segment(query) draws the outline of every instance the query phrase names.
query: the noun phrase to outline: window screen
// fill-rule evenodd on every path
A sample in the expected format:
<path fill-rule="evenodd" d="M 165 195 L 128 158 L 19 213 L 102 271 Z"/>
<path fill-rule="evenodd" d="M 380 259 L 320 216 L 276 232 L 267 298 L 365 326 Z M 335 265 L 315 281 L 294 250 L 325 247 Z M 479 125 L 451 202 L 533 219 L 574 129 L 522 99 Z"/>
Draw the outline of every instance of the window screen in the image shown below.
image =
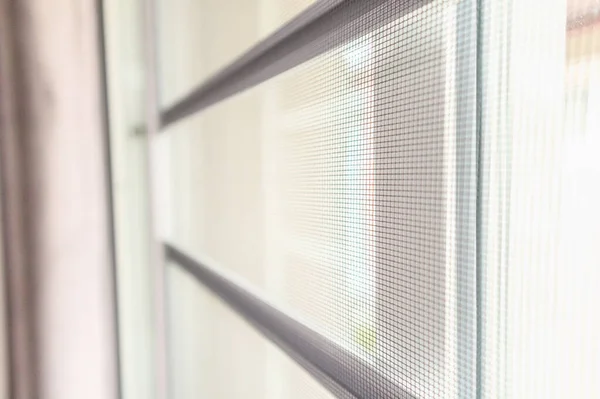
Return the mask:
<path fill-rule="evenodd" d="M 198 397 L 256 398 L 275 397 L 300 398 L 335 398 L 336 396 L 315 379 L 302 367 L 290 359 L 275 345 L 263 337 L 241 317 L 221 302 L 189 275 L 176 266 L 167 268 L 168 287 L 173 291 L 168 309 L 170 316 L 170 329 L 172 369 L 172 395 L 177 398 Z M 331 385 L 330 389 L 342 397 L 346 397 L 341 389 Z"/>
<path fill-rule="evenodd" d="M 600 116 L 600 3 L 589 0 L 511 2 L 507 0 L 357 1 L 292 2 L 269 0 L 225 3 L 177 1 L 160 5 L 158 56 L 161 103 L 161 132 L 157 138 L 158 199 L 166 261 L 171 389 L 176 398 L 291 398 L 296 397 L 401 398 L 564 397 L 576 392 L 585 397 L 600 391 L 594 376 L 600 369 L 600 323 L 589 299 L 599 281 L 598 181 L 600 166 L 593 154 L 599 149 Z"/>
<path fill-rule="evenodd" d="M 169 104 L 188 93 L 191 88 L 200 84 L 236 60 L 242 54 L 277 31 L 281 26 L 312 5 L 313 0 L 250 0 L 230 0 L 224 5 L 221 1 L 215 0 L 192 1 L 188 0 L 157 0 L 158 18 L 157 44 L 162 76 L 161 83 L 161 103 Z M 316 3 L 312 6 L 311 13 L 317 13 L 341 1 L 335 0 Z"/>

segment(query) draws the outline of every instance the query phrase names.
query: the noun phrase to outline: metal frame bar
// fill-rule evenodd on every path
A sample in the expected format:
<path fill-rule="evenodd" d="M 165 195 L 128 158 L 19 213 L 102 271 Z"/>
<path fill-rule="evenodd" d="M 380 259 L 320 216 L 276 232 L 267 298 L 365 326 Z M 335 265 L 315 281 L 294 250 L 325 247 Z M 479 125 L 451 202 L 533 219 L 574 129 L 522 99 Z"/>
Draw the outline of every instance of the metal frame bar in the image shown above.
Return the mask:
<path fill-rule="evenodd" d="M 156 0 L 142 0 L 144 16 L 144 52 L 146 68 L 145 82 L 146 86 L 146 117 L 148 184 L 148 198 L 150 211 L 148 216 L 150 251 L 150 272 L 153 276 L 153 289 L 155 326 L 154 355 L 154 368 L 156 380 L 155 390 L 157 399 L 165 399 L 169 397 L 168 359 L 167 341 L 166 285 L 163 248 L 159 240 L 159 227 L 157 214 L 160 210 L 156 200 L 156 192 L 159 188 L 155 180 L 157 176 L 156 170 L 155 153 L 157 149 L 156 137 L 159 131 L 159 123 L 158 76 L 156 46 Z"/>
<path fill-rule="evenodd" d="M 106 32 L 105 17 L 103 6 L 103 0 L 96 0 L 98 41 L 100 64 L 101 86 L 102 129 L 104 138 L 104 156 L 105 160 L 107 201 L 109 217 L 108 219 L 110 236 L 109 240 L 111 260 L 112 286 L 114 303 L 113 304 L 116 353 L 116 376 L 117 392 L 118 398 L 123 398 L 122 369 L 122 347 L 120 337 L 120 318 L 118 280 L 116 246 L 117 246 L 115 221 L 114 186 L 112 166 L 112 159 L 110 125 L 110 117 L 108 93 L 109 87 L 108 83 L 107 60 Z"/>
<path fill-rule="evenodd" d="M 456 157 L 456 187 L 464 189 L 458 191 L 455 210 L 456 214 L 456 293 L 459 304 L 457 318 L 457 333 L 458 398 L 467 399 L 479 397 L 479 359 L 480 349 L 478 344 L 479 336 L 479 287 L 480 269 L 478 252 L 479 248 L 479 170 L 478 166 L 479 158 L 480 103 L 479 99 L 480 93 L 480 44 L 479 31 L 480 7 L 479 0 L 464 0 L 459 3 L 457 9 L 457 23 L 462 33 L 456 37 L 457 56 L 456 61 L 456 81 L 459 85 L 456 96 L 456 116 L 457 138 Z"/>
<path fill-rule="evenodd" d="M 216 267 L 196 260 L 170 244 L 166 243 L 164 247 L 165 260 L 173 262 L 194 277 L 268 338 L 289 354 L 335 394 L 340 395 L 340 388 L 353 397 L 362 398 L 417 399 L 413 395 L 388 379 L 359 357 L 317 332 L 274 307 L 217 271 Z"/>
<path fill-rule="evenodd" d="M 408 13 L 429 3 L 432 0 L 372 0 L 366 1 L 344 0 L 325 0 L 311 7 L 212 77 L 174 104 L 160 112 L 160 125 L 161 129 L 229 97 L 269 79 L 313 58 L 325 52 L 333 49 Z M 370 18 L 370 13 L 386 5 L 390 6 L 388 11 L 380 14 L 384 17 Z M 353 29 L 343 35 L 332 35 L 336 30 L 355 22 Z M 327 35 L 329 40 L 319 41 Z"/>

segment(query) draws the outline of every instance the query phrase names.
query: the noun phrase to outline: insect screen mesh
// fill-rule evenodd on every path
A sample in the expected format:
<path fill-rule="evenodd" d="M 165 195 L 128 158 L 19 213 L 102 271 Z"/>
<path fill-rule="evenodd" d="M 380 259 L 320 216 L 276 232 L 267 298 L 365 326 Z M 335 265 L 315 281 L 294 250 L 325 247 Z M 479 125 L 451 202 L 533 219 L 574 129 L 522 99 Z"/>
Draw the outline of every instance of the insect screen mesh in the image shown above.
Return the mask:
<path fill-rule="evenodd" d="M 576 391 L 585 396 L 600 390 L 593 376 L 597 370 L 600 324 L 589 299 L 598 278 L 598 210 L 595 204 L 599 165 L 592 153 L 598 148 L 599 85 L 598 3 L 590 0 L 512 2 L 484 0 L 437 0 L 429 2 L 383 1 L 362 18 L 352 20 L 307 45 L 323 49 L 317 55 L 269 79 L 167 127 L 159 139 L 161 196 L 166 241 L 192 255 L 211 258 L 226 274 L 260 294 L 261 298 L 364 361 L 365 368 L 351 370 L 369 383 L 373 371 L 415 398 L 536 397 L 564 397 Z M 169 289 L 179 338 L 172 341 L 175 383 L 193 387 L 194 377 L 212 366 L 205 356 L 207 342 L 198 345 L 179 323 L 188 322 L 203 328 L 222 316 L 196 309 L 198 299 L 175 280 Z M 224 354 L 232 364 L 243 357 L 243 365 L 224 384 L 248 383 L 247 367 L 260 376 L 252 379 L 252 397 L 328 397 L 335 389 L 303 394 L 295 384 L 299 370 L 285 368 L 244 339 L 240 331 L 235 354 Z M 188 90 L 200 80 L 192 46 L 161 75 L 163 85 L 184 83 Z M 228 53 L 227 41 L 212 49 Z M 196 397 L 200 394 L 190 388 L 183 397 Z M 566 364 L 580 365 L 565 373 L 561 366 Z"/>

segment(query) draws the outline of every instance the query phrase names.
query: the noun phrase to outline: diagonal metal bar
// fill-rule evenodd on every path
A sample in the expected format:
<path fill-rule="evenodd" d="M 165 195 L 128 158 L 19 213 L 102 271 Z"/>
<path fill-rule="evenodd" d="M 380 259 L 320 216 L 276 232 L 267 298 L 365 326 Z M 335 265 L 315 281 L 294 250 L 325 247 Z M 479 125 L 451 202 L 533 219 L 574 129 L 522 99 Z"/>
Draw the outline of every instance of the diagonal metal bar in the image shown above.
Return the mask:
<path fill-rule="evenodd" d="M 160 123 L 163 128 L 229 97 L 269 79 L 317 56 L 351 41 L 430 2 L 432 0 L 322 0 L 311 7 L 209 79 L 173 105 L 160 112 Z M 341 30 L 352 23 L 352 29 Z"/>
<path fill-rule="evenodd" d="M 213 268 L 198 261 L 169 244 L 165 244 L 165 258 L 183 268 L 262 333 L 285 351 L 296 361 L 339 397 L 365 399 L 369 398 L 416 399 L 414 396 L 373 368 L 371 364 L 317 332 L 272 306 L 218 272 Z"/>

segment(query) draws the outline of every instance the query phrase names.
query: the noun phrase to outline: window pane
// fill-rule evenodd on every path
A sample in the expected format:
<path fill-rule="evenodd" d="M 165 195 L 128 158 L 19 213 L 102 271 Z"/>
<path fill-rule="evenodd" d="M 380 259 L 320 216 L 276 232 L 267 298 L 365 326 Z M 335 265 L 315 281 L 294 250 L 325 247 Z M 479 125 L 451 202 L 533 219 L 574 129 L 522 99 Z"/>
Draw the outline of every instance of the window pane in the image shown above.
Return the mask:
<path fill-rule="evenodd" d="M 335 396 L 309 375 L 307 371 L 297 364 L 234 312 L 225 304 L 221 302 L 178 266 L 174 265 L 167 268 L 168 291 L 169 337 L 171 388 L 172 396 L 179 399 L 213 398 L 218 399 L 278 399 L 282 398 L 297 399 L 333 399 Z"/>
<path fill-rule="evenodd" d="M 438 398 L 440 392 L 471 394 L 474 365 L 474 298 L 473 224 L 475 189 L 474 160 L 474 75 L 464 68 L 474 64 L 475 35 L 465 37 L 464 44 L 457 46 L 458 30 L 467 35 L 474 20 L 473 1 L 460 8 L 454 1 L 436 1 L 305 63 L 254 88 L 211 107 L 167 129 L 161 141 L 166 219 L 165 239 L 188 251 L 212 258 L 217 265 L 242 277 L 279 307 L 371 363 L 373 368 L 420 398 Z M 350 36 L 354 27 L 350 24 L 334 34 Z M 375 17 L 381 18 L 400 4 L 392 3 Z"/>
<path fill-rule="evenodd" d="M 160 92 L 160 103 L 166 105 L 171 104 L 235 59 L 312 4 L 315 0 L 229 0 L 225 3 L 219 0 L 157 0 L 158 10 L 158 49 Z"/>

